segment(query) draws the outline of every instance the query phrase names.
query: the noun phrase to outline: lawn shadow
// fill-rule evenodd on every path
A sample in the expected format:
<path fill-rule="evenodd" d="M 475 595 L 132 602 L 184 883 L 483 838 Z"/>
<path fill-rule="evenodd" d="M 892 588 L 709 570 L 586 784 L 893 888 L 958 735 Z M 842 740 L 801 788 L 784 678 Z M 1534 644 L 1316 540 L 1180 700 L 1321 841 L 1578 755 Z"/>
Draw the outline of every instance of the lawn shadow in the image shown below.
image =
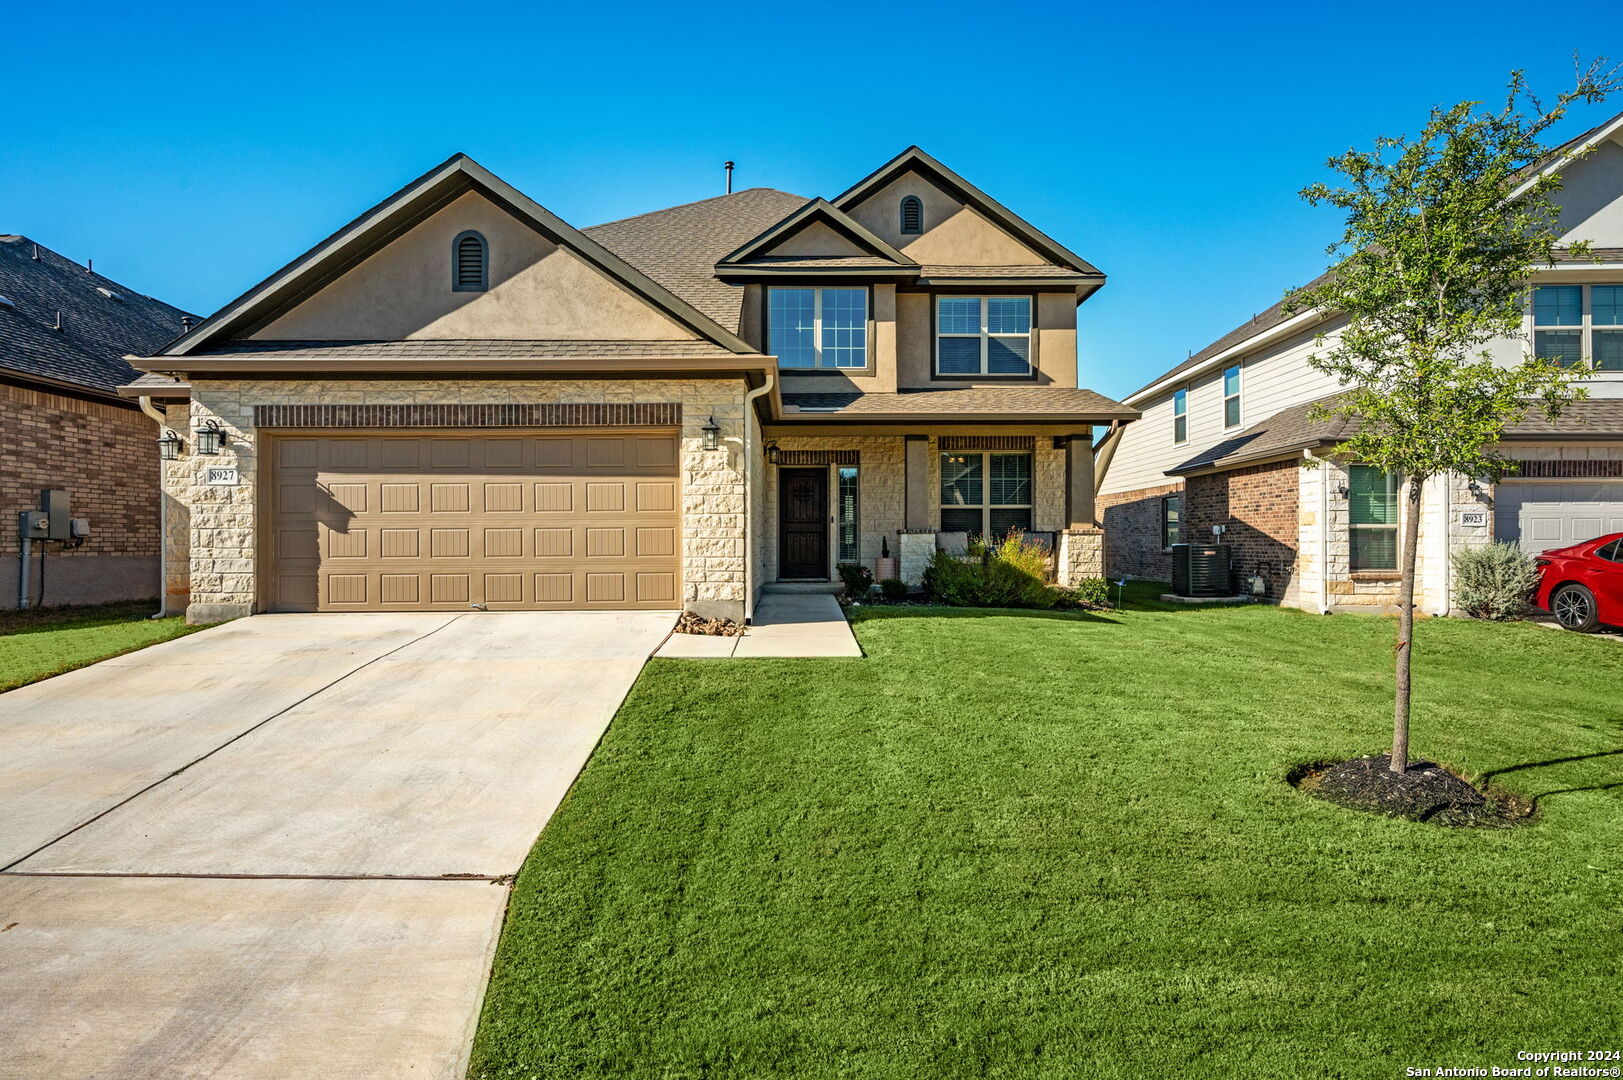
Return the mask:
<path fill-rule="evenodd" d="M 1011 616 L 1062 621 L 1121 625 L 1122 620 L 1116 616 L 1118 612 L 1102 611 L 1011 608 L 976 608 L 923 605 L 864 605 L 853 613 L 857 619 L 872 617 L 899 618 L 917 618 L 921 617 L 955 619 L 1007 617 Z"/>
<path fill-rule="evenodd" d="M 108 605 L 88 605 L 38 608 L 0 613 L 0 638 L 59 631 L 67 629 L 84 629 L 145 621 L 157 607 L 157 598 L 145 601 L 124 602 Z"/>
<path fill-rule="evenodd" d="M 1484 789 L 1491 779 L 1505 774 L 1544 767 L 1623 756 L 1623 748 L 1526 763 L 1499 768 L 1482 774 L 1477 783 L 1478 789 Z M 1539 807 L 1544 799 L 1561 794 L 1611 790 L 1623 787 L 1623 780 L 1606 783 L 1547 791 L 1531 796 L 1530 801 L 1534 807 Z"/>

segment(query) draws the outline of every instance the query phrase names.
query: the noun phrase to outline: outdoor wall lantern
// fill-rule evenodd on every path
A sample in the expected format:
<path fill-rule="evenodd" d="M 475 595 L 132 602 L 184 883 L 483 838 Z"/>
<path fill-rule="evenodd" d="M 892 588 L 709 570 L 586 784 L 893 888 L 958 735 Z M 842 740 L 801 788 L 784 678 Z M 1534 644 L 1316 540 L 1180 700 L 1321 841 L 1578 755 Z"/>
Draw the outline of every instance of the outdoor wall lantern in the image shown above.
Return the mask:
<path fill-rule="evenodd" d="M 196 446 L 196 452 L 200 454 L 213 455 L 220 453 L 221 448 L 227 441 L 227 435 L 216 419 L 210 418 L 200 427 L 195 430 Z"/>
<path fill-rule="evenodd" d="M 1347 499 L 1350 493 L 1350 489 L 1346 483 L 1342 483 L 1337 486 L 1335 490 L 1338 496 L 1342 499 Z"/>
<path fill-rule="evenodd" d="M 165 428 L 163 434 L 157 441 L 160 460 L 167 461 L 177 460 L 182 446 L 182 440 L 172 428 Z"/>
<path fill-rule="evenodd" d="M 1484 488 L 1480 481 L 1475 478 L 1471 478 L 1468 483 L 1468 487 L 1471 495 L 1480 500 L 1484 494 Z"/>
<path fill-rule="evenodd" d="M 708 451 L 718 449 L 720 429 L 712 415 L 701 429 L 703 440 L 703 448 Z"/>
<path fill-rule="evenodd" d="M 768 444 L 766 448 L 767 459 L 770 464 L 777 465 L 780 460 L 780 447 L 774 442 Z"/>

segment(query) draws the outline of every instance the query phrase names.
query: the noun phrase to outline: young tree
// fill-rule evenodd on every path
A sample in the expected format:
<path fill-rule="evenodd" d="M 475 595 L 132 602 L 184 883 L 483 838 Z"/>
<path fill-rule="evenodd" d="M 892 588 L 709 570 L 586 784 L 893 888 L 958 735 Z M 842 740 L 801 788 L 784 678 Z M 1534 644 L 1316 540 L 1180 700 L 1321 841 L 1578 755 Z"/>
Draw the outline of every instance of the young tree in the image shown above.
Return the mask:
<path fill-rule="evenodd" d="M 1559 171 L 1540 172 L 1551 152 L 1542 139 L 1575 102 L 1600 102 L 1619 85 L 1619 68 L 1599 60 L 1577 72 L 1576 83 L 1547 109 L 1530 92 L 1522 72 L 1512 73 L 1504 105 L 1496 111 L 1478 111 L 1479 101 L 1435 108 L 1416 139 L 1379 137 L 1372 151 L 1348 150 L 1327 163 L 1345 179 L 1341 186 L 1314 183 L 1301 192 L 1312 205 L 1328 204 L 1346 212 L 1345 236 L 1328 250 L 1335 262 L 1327 278 L 1287 296 L 1287 309 L 1341 312 L 1347 323 L 1308 363 L 1341 381 L 1346 388 L 1317 417 L 1346 416 L 1351 433 L 1337 452 L 1401 477 L 1406 505 L 1401 546 L 1392 772 L 1407 770 L 1415 574 L 1422 488 L 1429 478 L 1450 473 L 1498 478 L 1510 467 L 1494 449 L 1505 427 L 1536 407 L 1552 417 L 1584 392 L 1572 385 L 1577 369 L 1528 355 L 1517 367 L 1496 366 L 1487 350 L 1490 340 L 1520 337 L 1530 279 L 1561 250 L 1569 255 L 1586 255 L 1588 244 L 1562 244 L 1557 230 Z"/>

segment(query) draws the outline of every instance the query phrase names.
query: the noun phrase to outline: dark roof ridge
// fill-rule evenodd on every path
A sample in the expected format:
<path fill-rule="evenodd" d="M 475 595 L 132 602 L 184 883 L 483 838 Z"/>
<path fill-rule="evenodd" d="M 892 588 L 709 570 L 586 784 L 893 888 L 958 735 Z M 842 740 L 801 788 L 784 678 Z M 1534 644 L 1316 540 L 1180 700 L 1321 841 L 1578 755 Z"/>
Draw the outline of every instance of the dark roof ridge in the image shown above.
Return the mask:
<path fill-rule="evenodd" d="M 805 198 L 794 193 L 767 186 L 757 186 L 691 201 L 627 216 L 582 227 L 584 231 L 630 222 L 642 218 L 748 194 L 760 192 L 768 192 L 798 198 Z"/>

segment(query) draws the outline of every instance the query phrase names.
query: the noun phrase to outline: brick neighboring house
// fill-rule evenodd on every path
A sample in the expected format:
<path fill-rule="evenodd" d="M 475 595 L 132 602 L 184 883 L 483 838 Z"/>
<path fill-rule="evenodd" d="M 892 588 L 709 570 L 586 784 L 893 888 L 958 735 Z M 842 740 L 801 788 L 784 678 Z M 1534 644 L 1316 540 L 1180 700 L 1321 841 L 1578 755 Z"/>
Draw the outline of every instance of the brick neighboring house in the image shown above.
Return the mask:
<path fill-rule="evenodd" d="M 73 516 L 89 519 L 92 534 L 80 545 L 34 541 L 27 582 L 28 605 L 58 606 L 153 598 L 159 594 L 159 496 L 154 423 L 115 389 L 138 374 L 121 358 L 128 353 L 149 351 L 183 332 L 181 311 L 89 270 L 22 235 L 0 235 L 0 524 L 0 608 L 16 609 L 21 601 L 18 512 L 39 509 L 41 488 L 67 490 Z"/>
<path fill-rule="evenodd" d="M 1291 314 L 1276 303 L 1125 398 L 1143 417 L 1111 432 L 1100 442 L 1098 514 L 1110 538 L 1109 574 L 1169 580 L 1171 541 L 1212 539 L 1212 525 L 1222 525 L 1241 580 L 1260 572 L 1273 600 L 1314 611 L 1391 609 L 1396 603 L 1401 481 L 1335 454 L 1346 434 L 1342 421 L 1311 420 L 1311 406 L 1334 396 L 1340 385 L 1307 364 L 1321 334 L 1333 340 L 1343 322 L 1335 313 Z M 1521 336 L 1490 344 L 1496 361 L 1516 364 L 1529 350 L 1585 368 L 1589 400 L 1575 404 L 1554 424 L 1534 415 L 1508 427 L 1499 450 L 1520 467 L 1499 483 L 1452 475 L 1429 480 L 1423 492 L 1417 594 L 1422 611 L 1445 615 L 1450 609 L 1452 552 L 1496 539 L 1516 542 L 1532 553 L 1623 530 L 1623 113 L 1567 143 L 1534 168 L 1562 170 L 1560 231 L 1565 245 L 1588 239 L 1595 249 L 1583 260 L 1566 256 L 1537 271 Z"/>
<path fill-rule="evenodd" d="M 1105 283 L 1102 273 L 918 148 L 908 149 L 831 200 L 754 188 L 579 230 L 461 154 L 432 169 L 165 348 L 136 361 L 148 374 L 125 389 L 166 407 L 188 445 L 165 469 L 167 490 L 188 526 L 170 536 L 170 565 L 190 570 L 165 596 L 195 621 L 267 611 L 680 608 L 745 620 L 765 587 L 838 586 L 837 564 L 856 561 L 915 582 L 937 548 L 959 549 L 967 534 L 1025 529 L 1052 542 L 1062 582 L 1101 574 L 1103 538 L 1094 514 L 1093 433 L 1138 413 L 1078 385 L 1077 307 Z M 213 423 L 227 438 L 217 449 L 196 434 Z"/>

